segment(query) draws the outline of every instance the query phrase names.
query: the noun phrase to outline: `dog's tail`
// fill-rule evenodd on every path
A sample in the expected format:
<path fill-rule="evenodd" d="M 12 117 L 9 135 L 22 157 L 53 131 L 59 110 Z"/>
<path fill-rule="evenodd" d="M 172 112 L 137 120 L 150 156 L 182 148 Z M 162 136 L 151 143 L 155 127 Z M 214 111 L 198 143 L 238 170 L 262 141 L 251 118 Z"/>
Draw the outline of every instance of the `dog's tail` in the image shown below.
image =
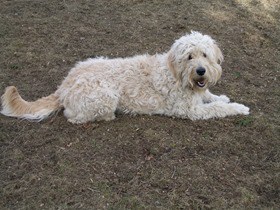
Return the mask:
<path fill-rule="evenodd" d="M 10 86 L 6 88 L 5 93 L 1 96 L 2 102 L 2 109 L 1 113 L 4 115 L 8 116 L 15 117 L 32 120 L 36 121 L 40 121 L 46 118 L 56 111 L 60 109 L 61 107 L 60 105 L 58 96 L 54 94 L 52 94 L 46 97 L 44 97 L 33 102 L 28 102 L 23 99 L 22 99 L 17 90 L 15 86 Z"/>

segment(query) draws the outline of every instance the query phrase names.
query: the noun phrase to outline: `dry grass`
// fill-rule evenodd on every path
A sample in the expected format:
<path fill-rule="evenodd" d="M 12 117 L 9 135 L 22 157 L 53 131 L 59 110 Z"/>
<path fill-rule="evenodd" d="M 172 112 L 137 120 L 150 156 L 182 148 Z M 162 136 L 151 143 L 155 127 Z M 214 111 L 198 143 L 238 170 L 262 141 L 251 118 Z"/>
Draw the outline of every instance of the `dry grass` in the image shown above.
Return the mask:
<path fill-rule="evenodd" d="M 74 63 L 87 57 L 100 55 L 112 57 L 167 51 L 174 40 L 190 30 L 197 30 L 211 35 L 218 41 L 225 55 L 224 72 L 221 82 L 212 90 L 216 93 L 225 94 L 235 101 L 248 105 L 252 110 L 250 116 L 239 116 L 216 120 L 198 121 L 194 122 L 158 116 L 134 116 L 120 115 L 112 122 L 91 123 L 79 126 L 67 123 L 61 113 L 51 119 L 41 123 L 34 123 L 0 116 L 0 209 L 178 209 L 280 209 L 279 196 L 280 183 L 279 170 L 279 127 L 280 121 L 279 94 L 280 23 L 279 4 L 275 1 L 224 0 L 212 1 L 145 1 L 141 0 L 125 1 L 77 1 L 73 0 L 57 1 L 38 1 L 2 0 L 0 4 L 0 87 L 1 93 L 7 85 L 16 85 L 25 99 L 32 100 L 52 93 Z"/>

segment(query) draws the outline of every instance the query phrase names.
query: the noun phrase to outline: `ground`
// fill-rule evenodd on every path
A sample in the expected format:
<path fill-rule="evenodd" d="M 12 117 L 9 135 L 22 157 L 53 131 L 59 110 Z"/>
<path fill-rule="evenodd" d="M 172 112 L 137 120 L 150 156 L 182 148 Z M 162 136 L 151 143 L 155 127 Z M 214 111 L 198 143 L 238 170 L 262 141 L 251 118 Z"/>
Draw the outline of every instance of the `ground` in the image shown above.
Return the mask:
<path fill-rule="evenodd" d="M 225 94 L 235 101 L 250 107 L 251 111 L 250 115 L 200 121 L 183 120 L 161 116 L 138 116 L 120 115 L 113 121 L 75 125 L 67 122 L 62 112 L 42 122 L 37 123 L 0 116 L 0 209 L 7 209 L 264 209 L 280 209 L 279 142 L 280 131 L 279 82 L 280 58 L 280 2 L 276 0 L 212 0 L 208 1 L 166 0 L 145 1 L 141 0 L 85 1 L 69 0 L 60 1 L 52 0 L 31 0 L 27 1 L 15 0 L 0 0 L 0 95 L 4 92 L 5 87 L 9 85 L 17 86 L 24 99 L 31 101 L 54 92 L 71 67 L 78 61 L 94 56 L 123 57 L 146 53 L 153 54 L 168 51 L 173 41 L 191 30 L 195 30 L 208 34 L 217 40 L 224 54 L 223 73 L 221 81 L 210 90 L 217 94 Z"/>

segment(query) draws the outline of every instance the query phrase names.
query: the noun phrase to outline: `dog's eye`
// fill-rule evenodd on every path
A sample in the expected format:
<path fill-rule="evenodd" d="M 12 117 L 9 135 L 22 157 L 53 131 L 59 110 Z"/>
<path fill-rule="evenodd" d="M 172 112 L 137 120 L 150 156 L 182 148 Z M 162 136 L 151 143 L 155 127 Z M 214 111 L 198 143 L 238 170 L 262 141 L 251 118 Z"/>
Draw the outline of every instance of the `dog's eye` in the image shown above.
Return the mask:
<path fill-rule="evenodd" d="M 191 54 L 188 56 L 188 60 L 194 59 L 193 58 Z"/>
<path fill-rule="evenodd" d="M 203 53 L 203 55 L 206 59 L 207 56 L 206 53 Z"/>

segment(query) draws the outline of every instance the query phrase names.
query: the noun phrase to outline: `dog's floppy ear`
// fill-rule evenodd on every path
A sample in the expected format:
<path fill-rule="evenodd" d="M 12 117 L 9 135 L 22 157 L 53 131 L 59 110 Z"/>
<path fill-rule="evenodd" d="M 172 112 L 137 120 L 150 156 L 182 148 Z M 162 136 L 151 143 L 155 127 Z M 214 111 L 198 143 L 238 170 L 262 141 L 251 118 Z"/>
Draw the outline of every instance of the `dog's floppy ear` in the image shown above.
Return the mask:
<path fill-rule="evenodd" d="M 168 56 L 167 60 L 169 69 L 172 73 L 175 78 L 177 77 L 177 75 L 175 67 L 176 63 L 175 65 L 175 57 L 174 52 L 170 51 L 168 52 Z"/>
<path fill-rule="evenodd" d="M 215 44 L 214 46 L 215 56 L 218 64 L 219 64 L 220 66 L 223 61 L 224 60 L 223 55 L 219 47 Z"/>
<path fill-rule="evenodd" d="M 168 53 L 168 59 L 167 57 L 168 67 L 169 69 L 176 80 L 177 81 L 177 85 L 179 85 L 182 81 L 182 79 L 178 70 L 178 67 L 176 62 L 176 58 L 174 53 L 173 50 L 170 50 Z"/>

